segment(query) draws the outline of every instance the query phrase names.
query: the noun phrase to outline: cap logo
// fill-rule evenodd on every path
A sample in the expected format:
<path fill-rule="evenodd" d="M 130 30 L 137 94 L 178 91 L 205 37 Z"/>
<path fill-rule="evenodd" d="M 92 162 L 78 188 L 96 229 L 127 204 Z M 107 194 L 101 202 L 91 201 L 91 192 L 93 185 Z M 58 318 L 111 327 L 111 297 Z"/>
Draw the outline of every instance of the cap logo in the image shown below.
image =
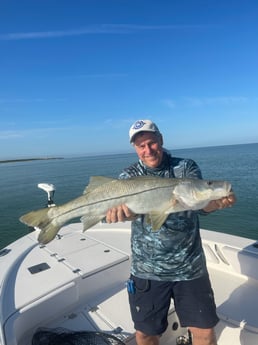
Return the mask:
<path fill-rule="evenodd" d="M 133 129 L 137 130 L 138 129 L 142 128 L 146 123 L 144 121 L 140 120 L 136 122 L 135 123 L 133 127 Z"/>

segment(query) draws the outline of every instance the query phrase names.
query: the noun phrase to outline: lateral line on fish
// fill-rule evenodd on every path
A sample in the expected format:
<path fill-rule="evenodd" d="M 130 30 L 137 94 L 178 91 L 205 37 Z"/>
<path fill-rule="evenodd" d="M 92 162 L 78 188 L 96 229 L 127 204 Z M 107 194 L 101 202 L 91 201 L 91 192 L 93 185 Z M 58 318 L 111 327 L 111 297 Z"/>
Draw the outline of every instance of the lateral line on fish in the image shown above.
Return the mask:
<path fill-rule="evenodd" d="M 121 199 L 121 196 L 116 196 L 118 197 L 108 197 L 104 199 L 96 200 L 96 201 L 85 204 L 84 205 L 83 207 L 90 206 L 92 206 L 99 203 L 100 202 L 104 202 L 119 199 Z M 165 189 L 169 187 L 169 185 L 165 185 L 167 186 L 158 187 L 156 186 L 152 188 L 151 188 L 141 191 L 135 193 L 131 193 L 125 196 L 136 196 L 137 194 L 141 194 L 146 193 L 150 191 L 152 191 L 156 189 L 158 190 L 163 189 Z M 76 207 L 74 207 L 72 211 L 76 211 L 76 210 L 81 208 L 83 206 L 79 205 Z M 60 207 L 64 207 L 64 206 L 73 201 L 70 201 L 66 203 L 66 204 L 58 206 L 58 205 L 54 207 L 53 210 L 55 207 L 59 208 Z M 67 211 L 62 214 L 64 215 L 71 212 L 71 210 Z M 83 194 L 85 195 L 81 195 L 80 197 L 87 197 L 87 194 Z M 53 219 L 57 217 L 59 217 L 58 213 L 57 215 L 53 217 Z M 94 193 L 94 191 L 92 191 L 88 194 Z"/>

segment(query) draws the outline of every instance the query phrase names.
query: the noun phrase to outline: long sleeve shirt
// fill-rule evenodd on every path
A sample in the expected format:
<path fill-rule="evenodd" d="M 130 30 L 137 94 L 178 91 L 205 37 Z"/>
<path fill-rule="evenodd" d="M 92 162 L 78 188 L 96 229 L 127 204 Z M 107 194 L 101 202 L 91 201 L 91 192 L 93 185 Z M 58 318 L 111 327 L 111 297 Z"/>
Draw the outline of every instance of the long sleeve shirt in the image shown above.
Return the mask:
<path fill-rule="evenodd" d="M 131 246 L 132 254 L 131 273 L 139 278 L 167 281 L 174 281 L 189 280 L 197 278 L 201 276 L 207 272 L 206 263 L 204 253 L 202 248 L 199 227 L 198 211 L 184 211 L 170 214 L 165 222 L 158 231 L 153 231 L 150 224 L 146 224 L 144 215 L 140 215 L 136 220 L 132 221 Z M 202 178 L 201 172 L 197 164 L 192 160 L 173 157 L 166 151 L 164 151 L 162 163 L 158 168 L 150 168 L 146 166 L 140 161 L 123 170 L 119 177 L 121 179 L 129 178 L 134 176 L 147 175 L 158 176 L 166 178 Z"/>

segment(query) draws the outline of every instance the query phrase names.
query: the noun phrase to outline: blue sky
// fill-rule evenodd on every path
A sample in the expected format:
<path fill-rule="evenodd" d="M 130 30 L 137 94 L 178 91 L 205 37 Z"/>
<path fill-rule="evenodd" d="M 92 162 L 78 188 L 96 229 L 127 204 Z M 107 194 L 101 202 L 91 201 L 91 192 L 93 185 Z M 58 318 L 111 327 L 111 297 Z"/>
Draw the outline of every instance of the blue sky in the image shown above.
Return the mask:
<path fill-rule="evenodd" d="M 258 142 L 258 2 L 250 0 L 43 0 L 1 0 L 0 8 L 0 159 L 46 156 L 62 156 L 132 152 L 128 139 L 128 129 L 134 120 L 150 118 L 157 123 L 164 136 L 165 147 L 171 149 Z"/>

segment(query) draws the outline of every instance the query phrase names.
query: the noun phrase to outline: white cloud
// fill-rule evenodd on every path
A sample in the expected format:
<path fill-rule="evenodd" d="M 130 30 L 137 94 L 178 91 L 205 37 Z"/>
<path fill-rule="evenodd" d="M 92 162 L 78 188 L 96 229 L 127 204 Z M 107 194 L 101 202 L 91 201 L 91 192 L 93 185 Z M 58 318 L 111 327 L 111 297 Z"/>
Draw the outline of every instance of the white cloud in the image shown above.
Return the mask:
<path fill-rule="evenodd" d="M 122 73 L 101 73 L 97 74 L 84 74 L 72 76 L 65 77 L 63 78 L 74 79 L 88 79 L 92 78 L 92 79 L 113 78 L 123 78 L 128 76 L 128 74 Z"/>
<path fill-rule="evenodd" d="M 54 132 L 67 130 L 71 129 L 68 127 L 50 127 L 46 128 L 33 128 L 29 129 L 13 130 L 4 130 L 0 131 L 0 140 L 10 140 L 19 138 L 32 137 L 38 137 L 36 138 L 42 137 L 46 137 Z"/>
<path fill-rule="evenodd" d="M 175 108 L 176 104 L 176 103 L 174 100 L 170 99 L 165 99 L 161 102 L 166 106 L 168 106 L 166 107 L 173 109 L 171 108 Z"/>
<path fill-rule="evenodd" d="M 23 137 L 22 133 L 20 132 L 22 131 L 17 131 L 8 130 L 4 131 L 0 131 L 0 140 L 7 140 L 19 138 Z"/>
<path fill-rule="evenodd" d="M 50 101 L 49 99 L 39 98 L 31 98 L 33 99 L 25 98 L 15 98 L 11 99 L 11 98 L 9 99 L 0 99 L 0 104 L 7 104 L 26 103 L 39 103 L 48 102 Z M 57 98 L 55 99 L 51 99 L 51 101 L 53 101 L 58 102 L 62 102 L 66 100 L 65 98 Z"/>
<path fill-rule="evenodd" d="M 0 99 L 0 104 L 11 103 L 27 103 L 42 102 L 46 101 L 46 100 L 38 98 L 36 99 L 27 99 L 17 98 L 15 99 Z"/>
<path fill-rule="evenodd" d="M 101 24 L 97 25 L 78 29 L 67 30 L 47 31 L 24 32 L 8 33 L 0 35 L 0 40 L 8 40 L 6 41 L 17 40 L 39 39 L 46 38 L 54 38 L 85 35 L 94 34 L 127 34 L 144 31 L 168 30 L 181 29 L 189 29 L 200 28 L 200 25 L 146 25 L 124 24 Z"/>
<path fill-rule="evenodd" d="M 200 98 L 188 97 L 184 97 L 184 99 L 188 105 L 196 107 L 210 105 L 224 105 L 241 104 L 245 103 L 249 100 L 248 99 L 247 97 L 240 96 L 236 97 L 232 96 L 227 96 L 223 97 L 210 97 Z"/>

